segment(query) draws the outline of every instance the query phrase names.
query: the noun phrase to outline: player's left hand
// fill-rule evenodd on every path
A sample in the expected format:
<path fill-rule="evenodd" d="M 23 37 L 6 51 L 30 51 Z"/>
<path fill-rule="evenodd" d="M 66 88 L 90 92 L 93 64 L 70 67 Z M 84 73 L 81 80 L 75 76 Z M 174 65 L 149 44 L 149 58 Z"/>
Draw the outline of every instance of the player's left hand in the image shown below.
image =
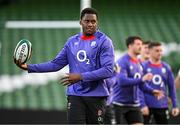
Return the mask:
<path fill-rule="evenodd" d="M 164 97 L 164 95 L 163 91 L 155 89 L 154 91 L 153 89 L 153 94 L 156 98 L 157 96 L 158 101 L 159 100 Z"/>
<path fill-rule="evenodd" d="M 179 109 L 177 108 L 173 108 L 172 111 L 172 116 L 177 116 L 179 113 Z"/>
<path fill-rule="evenodd" d="M 68 86 L 77 82 L 81 80 L 82 80 L 82 78 L 81 74 L 75 73 L 68 73 L 68 74 L 60 79 L 60 83 L 64 86 L 68 85 L 66 86 Z"/>

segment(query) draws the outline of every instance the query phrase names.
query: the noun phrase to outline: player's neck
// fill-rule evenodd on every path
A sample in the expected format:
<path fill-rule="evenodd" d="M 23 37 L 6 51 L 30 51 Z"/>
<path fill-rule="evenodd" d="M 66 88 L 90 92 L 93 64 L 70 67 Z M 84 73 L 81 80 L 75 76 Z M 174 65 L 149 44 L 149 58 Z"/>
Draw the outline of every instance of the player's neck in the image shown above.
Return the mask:
<path fill-rule="evenodd" d="M 90 34 L 83 32 L 82 35 L 86 37 L 89 37 L 94 36 L 95 33 Z"/>
<path fill-rule="evenodd" d="M 128 55 L 133 59 L 137 59 L 137 55 L 129 50 L 128 51 Z"/>
<path fill-rule="evenodd" d="M 94 35 L 90 36 L 86 36 L 82 35 L 81 38 L 81 39 L 86 40 L 92 40 L 96 37 Z"/>
<path fill-rule="evenodd" d="M 160 64 L 161 62 L 161 60 L 157 59 L 159 60 L 152 58 L 149 59 L 152 64 Z"/>
<path fill-rule="evenodd" d="M 141 58 L 139 58 L 141 62 L 144 62 L 146 60 L 142 55 Z"/>
<path fill-rule="evenodd" d="M 147 60 L 148 60 L 148 58 L 143 56 L 141 56 L 140 61 L 143 62 Z"/>

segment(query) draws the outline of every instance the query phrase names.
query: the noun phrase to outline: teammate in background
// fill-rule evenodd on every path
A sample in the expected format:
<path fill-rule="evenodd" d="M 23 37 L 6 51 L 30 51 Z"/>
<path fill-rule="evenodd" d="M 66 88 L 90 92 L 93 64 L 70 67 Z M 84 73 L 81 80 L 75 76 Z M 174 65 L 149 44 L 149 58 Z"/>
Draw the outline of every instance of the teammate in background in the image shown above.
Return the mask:
<path fill-rule="evenodd" d="M 152 114 L 157 124 L 168 124 L 169 115 L 168 106 L 168 93 L 169 91 L 169 95 L 172 101 L 172 116 L 177 116 L 179 112 L 179 110 L 177 107 L 176 88 L 175 90 L 174 78 L 173 74 L 169 65 L 161 60 L 162 54 L 162 48 L 161 43 L 156 42 L 152 42 L 149 44 L 149 48 L 150 58 L 147 62 L 143 63 L 144 73 L 152 73 L 153 75 L 153 77 L 151 81 L 149 81 L 149 84 L 152 88 L 157 89 L 163 91 L 165 96 L 159 100 L 153 96 L 147 93 L 144 93 L 144 104 L 141 104 L 148 106 L 149 110 L 149 114 L 145 119 L 145 123 L 148 124 Z"/>
<path fill-rule="evenodd" d="M 140 55 L 138 55 L 138 58 L 140 62 L 143 62 L 149 59 L 149 50 L 148 45 L 152 42 L 150 41 L 146 41 L 142 43 L 142 45 Z"/>
<path fill-rule="evenodd" d="M 41 72 L 52 72 L 57 71 L 63 68 L 64 66 L 69 65 L 70 73 L 66 76 L 61 79 L 62 85 L 67 85 L 67 96 L 68 102 L 67 106 L 68 118 L 68 124 L 103 124 L 104 115 L 105 113 L 106 99 L 109 94 L 108 89 L 107 91 L 107 86 L 104 79 L 113 76 L 114 54 L 114 49 L 112 44 L 112 40 L 103 33 L 97 30 L 98 26 L 98 15 L 96 10 L 92 8 L 86 8 L 81 11 L 80 22 L 81 27 L 82 25 L 82 33 L 77 34 L 69 38 L 65 44 L 63 49 L 59 53 L 53 60 L 48 62 L 37 64 L 22 64 L 18 61 L 14 61 L 19 67 L 26 70 L 30 73 Z"/>
<path fill-rule="evenodd" d="M 140 106 L 138 93 L 138 89 L 140 88 L 147 92 L 151 94 L 153 94 L 158 98 L 162 98 L 163 94 L 161 91 L 150 88 L 145 82 L 150 81 L 153 77 L 151 73 L 143 74 L 143 70 L 141 65 L 138 60 L 136 56 L 140 54 L 141 47 L 143 42 L 141 38 L 137 36 L 131 36 L 126 39 L 126 44 L 128 49 L 128 53 L 121 57 L 117 62 L 120 68 L 120 72 L 117 76 L 117 81 L 115 85 L 113 87 L 113 103 L 112 101 L 115 111 L 115 113 L 117 124 L 121 124 L 124 118 L 125 118 L 128 124 L 139 125 L 143 124 L 143 119 L 142 114 L 139 107 Z"/>
<path fill-rule="evenodd" d="M 179 69 L 177 76 L 175 78 L 175 85 L 176 91 L 180 89 L 180 71 Z M 172 103 L 171 99 L 169 97 L 168 100 L 169 105 L 173 104 Z"/>
<path fill-rule="evenodd" d="M 180 89 L 180 70 L 179 70 L 178 74 L 175 79 L 175 85 L 177 90 Z"/>
<path fill-rule="evenodd" d="M 121 72 L 120 71 L 118 64 L 115 64 L 114 67 L 114 73 L 113 77 L 106 79 L 106 83 L 107 83 L 108 90 L 110 94 L 107 99 L 106 108 L 104 123 L 107 124 L 115 125 L 116 123 L 114 111 L 112 103 L 113 90 L 113 86 L 116 82 L 117 81 L 116 78 L 117 73 Z"/>
<path fill-rule="evenodd" d="M 141 49 L 140 56 L 139 54 L 138 58 L 141 64 L 149 59 L 149 47 L 148 47 L 151 42 L 152 41 L 147 41 L 143 42 Z M 141 111 L 143 115 L 143 117 L 147 117 L 145 116 L 149 115 L 149 110 L 147 106 L 145 105 L 140 105 Z M 139 89 L 139 92 L 140 104 L 144 104 L 140 102 L 143 101 L 144 101 L 144 92 Z"/>

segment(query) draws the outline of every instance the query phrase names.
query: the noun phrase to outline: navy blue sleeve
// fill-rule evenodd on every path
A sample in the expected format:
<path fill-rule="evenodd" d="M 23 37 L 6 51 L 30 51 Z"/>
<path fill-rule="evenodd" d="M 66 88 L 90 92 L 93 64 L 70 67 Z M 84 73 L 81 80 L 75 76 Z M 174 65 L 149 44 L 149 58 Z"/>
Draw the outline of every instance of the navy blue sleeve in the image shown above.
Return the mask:
<path fill-rule="evenodd" d="M 145 83 L 139 85 L 139 88 L 143 91 L 150 94 L 153 94 L 153 90 L 154 90 L 151 86 L 147 85 L 149 84 L 147 80 Z"/>
<path fill-rule="evenodd" d="M 142 108 L 146 106 L 147 106 L 145 101 L 144 94 L 144 93 L 140 88 L 138 92 L 139 92 L 140 107 Z"/>
<path fill-rule="evenodd" d="M 123 59 L 119 61 L 118 64 L 120 68 L 120 72 L 117 77 L 118 77 L 118 82 L 120 85 L 121 86 L 130 86 L 137 85 L 143 83 L 142 79 L 140 78 L 135 79 L 133 78 L 128 77 L 128 69 L 127 71 L 128 68 L 126 64 L 127 64 L 127 61 L 126 63 Z"/>
<path fill-rule="evenodd" d="M 67 55 L 67 49 L 66 44 L 65 46 L 59 53 L 56 57 L 54 57 L 56 58 L 51 61 L 46 62 L 38 64 L 28 64 L 28 72 L 31 73 L 36 72 L 36 73 L 40 72 L 38 73 L 43 72 L 52 72 L 57 71 L 61 69 L 68 64 Z"/>
<path fill-rule="evenodd" d="M 127 77 L 127 75 L 121 72 L 120 73 L 118 76 L 119 79 L 117 80 L 119 81 L 118 84 L 119 82 L 121 86 L 130 86 L 137 85 L 142 83 L 142 80 L 140 79 L 136 79 Z"/>

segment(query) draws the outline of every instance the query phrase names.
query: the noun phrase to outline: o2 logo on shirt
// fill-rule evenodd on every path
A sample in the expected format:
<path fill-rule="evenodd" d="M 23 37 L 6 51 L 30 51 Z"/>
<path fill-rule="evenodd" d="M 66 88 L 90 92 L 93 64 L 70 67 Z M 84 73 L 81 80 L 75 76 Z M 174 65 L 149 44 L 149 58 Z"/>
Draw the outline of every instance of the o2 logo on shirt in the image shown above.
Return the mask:
<path fill-rule="evenodd" d="M 79 62 L 83 62 L 86 61 L 86 64 L 90 64 L 90 61 L 87 57 L 86 51 L 84 50 L 80 50 L 76 53 L 78 54 L 76 55 Z"/>
<path fill-rule="evenodd" d="M 134 79 L 138 79 L 141 78 L 141 74 L 137 72 L 134 74 Z"/>
<path fill-rule="evenodd" d="M 156 74 L 155 74 L 152 79 L 153 84 L 156 85 L 160 85 L 160 87 L 163 87 L 163 83 L 162 78 L 160 75 Z"/>

